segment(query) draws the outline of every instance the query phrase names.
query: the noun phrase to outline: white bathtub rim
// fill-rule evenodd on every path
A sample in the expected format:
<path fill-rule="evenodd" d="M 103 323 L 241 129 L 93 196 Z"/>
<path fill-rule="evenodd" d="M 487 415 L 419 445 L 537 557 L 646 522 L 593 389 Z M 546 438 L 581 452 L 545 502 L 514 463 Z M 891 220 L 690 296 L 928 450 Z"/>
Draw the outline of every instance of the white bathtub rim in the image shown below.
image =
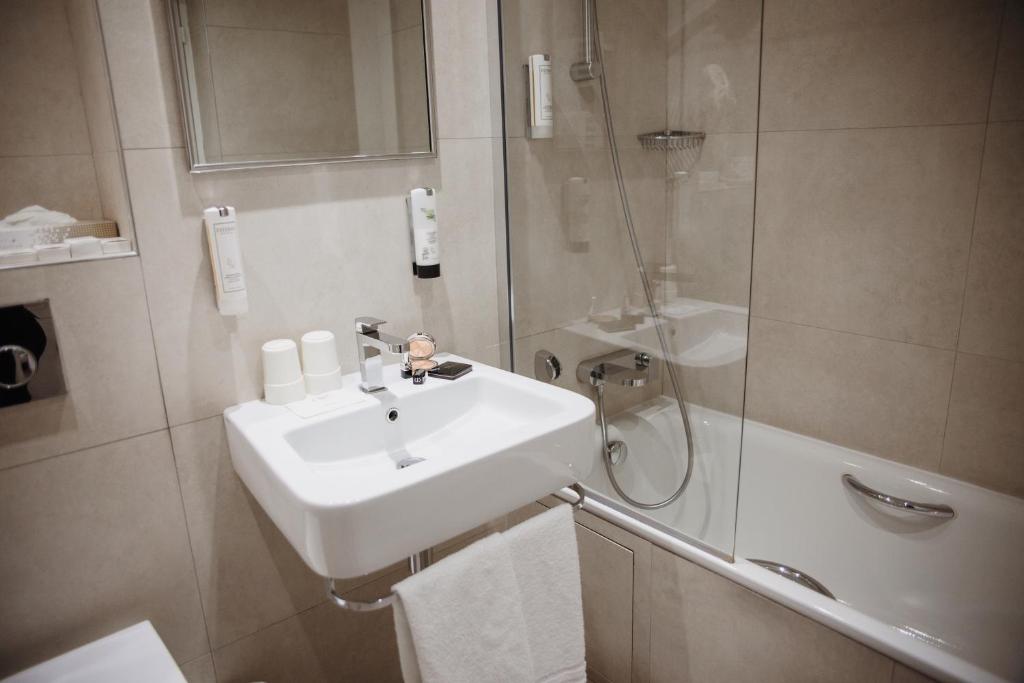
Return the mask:
<path fill-rule="evenodd" d="M 939 647 L 921 641 L 883 622 L 840 602 L 831 600 L 774 574 L 742 558 L 730 562 L 709 551 L 657 529 L 588 496 L 583 509 L 658 546 L 768 598 L 863 644 L 901 663 L 945 683 L 1013 683 Z M 576 500 L 575 492 L 565 490 L 557 493 L 560 498 L 572 502 Z"/>

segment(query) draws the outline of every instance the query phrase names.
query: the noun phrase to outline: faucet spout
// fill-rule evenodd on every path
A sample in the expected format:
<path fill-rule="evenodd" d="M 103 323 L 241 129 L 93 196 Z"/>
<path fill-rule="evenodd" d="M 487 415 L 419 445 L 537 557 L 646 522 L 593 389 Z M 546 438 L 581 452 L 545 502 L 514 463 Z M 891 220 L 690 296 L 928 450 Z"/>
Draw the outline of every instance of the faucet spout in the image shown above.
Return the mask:
<path fill-rule="evenodd" d="M 383 364 L 382 351 L 396 355 L 407 353 L 409 349 L 408 340 L 385 333 L 379 329 L 386 321 L 371 316 L 362 316 L 355 319 L 355 331 L 361 378 L 360 389 L 368 394 L 386 389 L 383 383 Z"/>

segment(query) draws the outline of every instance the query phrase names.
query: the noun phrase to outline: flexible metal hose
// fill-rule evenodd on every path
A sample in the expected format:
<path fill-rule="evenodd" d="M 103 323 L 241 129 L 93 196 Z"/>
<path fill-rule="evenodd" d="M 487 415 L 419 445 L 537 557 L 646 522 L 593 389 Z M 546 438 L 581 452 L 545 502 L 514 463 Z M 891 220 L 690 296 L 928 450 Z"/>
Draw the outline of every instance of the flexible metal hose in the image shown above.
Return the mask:
<path fill-rule="evenodd" d="M 685 404 L 685 397 L 672 360 L 647 274 L 631 212 L 621 166 L 614 129 L 606 76 L 606 70 L 602 68 L 599 77 L 606 131 L 623 214 L 639 276 L 641 280 L 647 305 L 655 322 L 654 326 L 683 424 L 687 450 L 687 469 L 682 482 L 672 495 L 658 503 L 645 503 L 634 499 L 622 490 L 613 471 L 612 448 L 604 434 L 603 439 L 603 459 L 608 477 L 615 491 L 629 504 L 639 508 L 648 510 L 664 508 L 678 500 L 688 486 L 693 472 L 694 458 L 694 447 L 691 427 Z M 596 51 L 599 61 L 604 64 L 604 54 L 601 44 L 596 1 L 592 12 L 593 28 L 593 38 L 596 44 Z M 605 419 L 603 393 L 599 390 L 598 400 L 602 423 Z"/>

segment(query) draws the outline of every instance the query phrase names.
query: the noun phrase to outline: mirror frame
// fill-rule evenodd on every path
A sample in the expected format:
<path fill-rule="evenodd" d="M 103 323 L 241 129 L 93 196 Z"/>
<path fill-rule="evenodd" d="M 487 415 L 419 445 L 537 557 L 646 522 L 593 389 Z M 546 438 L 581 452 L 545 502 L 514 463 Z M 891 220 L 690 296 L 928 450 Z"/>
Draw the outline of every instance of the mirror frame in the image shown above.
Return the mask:
<path fill-rule="evenodd" d="M 347 162 L 436 158 L 438 154 L 436 100 L 434 84 L 434 66 L 431 24 L 431 0 L 421 0 L 425 58 L 425 74 L 428 101 L 427 108 L 429 139 L 429 150 L 420 152 L 399 152 L 388 154 L 355 154 L 289 159 L 222 162 L 201 162 L 191 115 L 192 101 L 185 73 L 184 46 L 179 37 L 180 15 L 176 0 L 166 0 L 170 38 L 173 47 L 175 79 L 178 92 L 179 113 L 183 122 L 190 173 L 199 173 L 264 168 L 285 167 Z"/>

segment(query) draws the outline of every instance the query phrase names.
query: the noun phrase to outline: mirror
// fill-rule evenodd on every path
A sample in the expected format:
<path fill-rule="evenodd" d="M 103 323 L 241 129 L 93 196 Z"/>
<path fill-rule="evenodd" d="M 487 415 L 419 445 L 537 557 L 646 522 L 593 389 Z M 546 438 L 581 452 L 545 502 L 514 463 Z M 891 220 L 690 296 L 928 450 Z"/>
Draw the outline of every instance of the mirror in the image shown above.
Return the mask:
<path fill-rule="evenodd" d="M 192 171 L 202 171 L 321 162 L 434 155 L 434 143 L 427 0 L 168 0 L 176 50 L 181 101 L 188 137 Z"/>

